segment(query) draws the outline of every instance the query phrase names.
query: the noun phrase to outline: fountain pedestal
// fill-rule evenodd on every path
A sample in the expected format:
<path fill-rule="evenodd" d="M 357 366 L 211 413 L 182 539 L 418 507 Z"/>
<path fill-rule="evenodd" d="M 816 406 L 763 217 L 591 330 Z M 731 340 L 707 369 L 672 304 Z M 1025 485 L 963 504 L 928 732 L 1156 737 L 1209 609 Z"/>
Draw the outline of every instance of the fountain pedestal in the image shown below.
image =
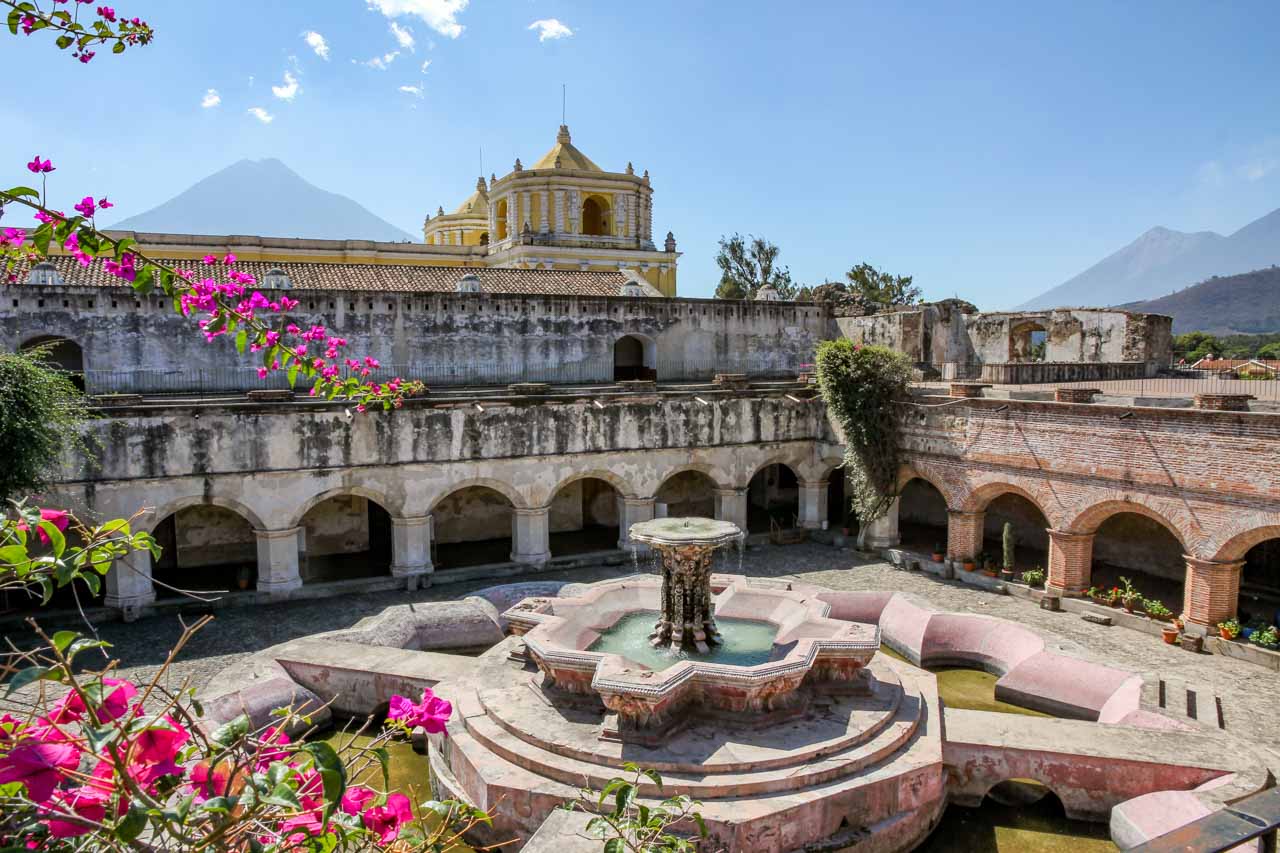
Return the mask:
<path fill-rule="evenodd" d="M 647 544 L 659 555 L 662 568 L 662 585 L 660 599 L 660 616 L 649 639 L 654 647 L 689 648 L 705 654 L 711 646 L 721 644 L 722 640 L 715 622 L 710 579 L 714 551 L 732 542 L 741 542 L 743 532 L 731 522 L 694 518 L 665 518 L 636 523 L 628 531 L 631 541 Z"/>

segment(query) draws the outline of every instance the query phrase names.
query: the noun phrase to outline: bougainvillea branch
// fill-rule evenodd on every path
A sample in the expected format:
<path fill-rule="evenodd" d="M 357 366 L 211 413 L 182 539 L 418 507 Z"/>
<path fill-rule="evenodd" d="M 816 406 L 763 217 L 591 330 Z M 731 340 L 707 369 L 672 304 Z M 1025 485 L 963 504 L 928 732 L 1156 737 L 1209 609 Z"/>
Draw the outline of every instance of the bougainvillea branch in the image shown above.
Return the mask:
<path fill-rule="evenodd" d="M 7 23 L 10 34 L 16 35 L 20 32 L 27 36 L 46 30 L 56 34 L 55 45 L 62 50 L 72 49 L 71 56 L 86 65 L 97 55 L 91 48 L 110 44 L 112 53 L 121 54 L 130 46 L 137 46 L 149 44 L 155 35 L 148 23 L 136 17 L 130 18 L 105 5 L 96 6 L 93 17 L 87 24 L 79 21 L 81 6 L 92 5 L 92 0 L 52 0 L 48 12 L 32 0 L 0 0 L 0 11 L 8 8 Z"/>
<path fill-rule="evenodd" d="M 299 304 L 284 294 L 269 296 L 251 289 L 257 282 L 251 274 L 236 269 L 237 257 L 209 255 L 191 269 L 175 267 L 146 256 L 131 238 L 114 238 L 96 229 L 95 212 L 114 206 L 106 199 L 87 195 L 74 205 L 74 217 L 48 206 L 44 182 L 40 191 L 20 185 L 0 193 L 0 209 L 11 204 L 31 209 L 38 224 L 30 234 L 22 227 L 7 227 L 0 230 L 0 274 L 11 283 L 17 282 L 16 267 L 21 261 L 34 262 L 60 249 L 86 267 L 101 262 L 106 273 L 128 284 L 139 296 L 158 291 L 171 298 L 174 310 L 195 320 L 207 341 L 230 335 L 239 353 L 252 352 L 258 357 L 260 379 L 283 371 L 292 387 L 301 377 L 311 381 L 311 396 L 352 400 L 361 413 L 371 406 L 400 407 L 405 395 L 420 392 L 422 384 L 394 379 L 382 384 L 368 379 L 380 365 L 372 356 L 352 357 L 344 352 L 348 341 L 317 324 L 304 329 L 288 320 L 288 313 Z M 55 166 L 38 155 L 25 166 L 44 181 Z"/>

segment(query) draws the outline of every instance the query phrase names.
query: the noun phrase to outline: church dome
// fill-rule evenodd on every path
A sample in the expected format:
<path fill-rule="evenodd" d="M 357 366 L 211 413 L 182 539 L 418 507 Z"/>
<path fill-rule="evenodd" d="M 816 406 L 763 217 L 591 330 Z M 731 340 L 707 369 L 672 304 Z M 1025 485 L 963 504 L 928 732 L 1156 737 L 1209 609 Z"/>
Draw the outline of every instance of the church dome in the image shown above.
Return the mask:
<path fill-rule="evenodd" d="M 531 167 L 536 170 L 562 169 L 567 170 L 603 172 L 603 170 L 574 146 L 567 125 L 561 125 L 556 138 L 556 144 Z"/>

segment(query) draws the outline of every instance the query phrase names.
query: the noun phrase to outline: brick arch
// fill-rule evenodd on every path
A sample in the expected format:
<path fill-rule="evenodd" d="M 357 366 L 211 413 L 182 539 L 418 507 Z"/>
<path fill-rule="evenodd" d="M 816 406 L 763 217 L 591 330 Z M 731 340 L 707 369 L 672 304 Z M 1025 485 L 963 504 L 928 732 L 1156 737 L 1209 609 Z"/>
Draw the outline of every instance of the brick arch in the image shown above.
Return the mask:
<path fill-rule="evenodd" d="M 991 502 L 1005 494 L 1016 494 L 1030 502 L 1042 515 L 1051 527 L 1055 527 L 1059 520 L 1046 509 L 1045 496 L 1034 492 L 1030 489 L 1018 484 L 1005 481 L 989 481 L 972 488 L 960 498 L 959 509 L 968 512 L 984 512 Z"/>
<path fill-rule="evenodd" d="M 488 488 L 506 497 L 511 504 L 513 508 L 526 509 L 532 508 L 532 504 L 516 489 L 509 483 L 492 478 L 484 477 L 473 477 L 450 484 L 445 488 L 432 496 L 428 503 L 428 514 L 435 511 L 436 507 L 442 500 L 450 495 L 470 487 L 481 487 Z"/>
<path fill-rule="evenodd" d="M 1280 539 L 1280 522 L 1251 528 L 1230 535 L 1217 550 L 1212 557 L 1213 561 L 1230 562 L 1244 559 L 1249 550 L 1255 546 L 1271 539 Z"/>
<path fill-rule="evenodd" d="M 268 529 L 257 513 L 248 506 L 236 500 L 217 496 L 207 496 L 202 494 L 181 497 L 170 501 L 156 508 L 149 509 L 142 519 L 141 527 L 149 532 L 154 532 L 156 526 L 167 517 L 184 509 L 196 506 L 215 506 L 233 512 L 249 523 L 254 530 Z"/>
<path fill-rule="evenodd" d="M 404 515 L 402 504 L 389 498 L 383 492 L 360 485 L 343 485 L 326 490 L 309 499 L 292 518 L 290 527 L 300 526 L 309 511 L 328 499 L 345 495 L 353 495 L 363 497 L 376 503 L 389 514 L 394 517 L 400 517 Z"/>
<path fill-rule="evenodd" d="M 935 487 L 943 497 L 948 509 L 952 509 L 960 506 L 956 491 L 941 473 L 928 464 L 917 461 L 913 462 L 900 468 L 895 490 L 898 495 L 912 479 L 920 479 Z"/>
<path fill-rule="evenodd" d="M 1187 552 L 1191 553 L 1198 540 L 1192 532 L 1193 526 L 1181 511 L 1175 506 L 1160 502 L 1153 507 L 1127 496 L 1117 498 L 1105 499 L 1090 505 L 1071 519 L 1063 529 L 1067 532 L 1091 534 L 1096 532 L 1107 519 L 1116 514 L 1128 512 L 1145 516 L 1159 523 L 1172 533 Z"/>

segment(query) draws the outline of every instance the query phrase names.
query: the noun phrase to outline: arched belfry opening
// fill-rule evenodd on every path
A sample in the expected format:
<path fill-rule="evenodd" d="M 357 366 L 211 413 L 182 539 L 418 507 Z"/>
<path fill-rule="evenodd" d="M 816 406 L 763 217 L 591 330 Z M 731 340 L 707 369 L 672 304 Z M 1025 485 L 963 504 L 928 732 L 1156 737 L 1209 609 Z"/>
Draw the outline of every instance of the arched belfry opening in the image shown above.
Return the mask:
<path fill-rule="evenodd" d="M 609 234 L 609 226 L 607 209 L 600 199 L 593 197 L 588 197 L 583 201 L 581 213 L 582 233 L 586 235 L 592 235 L 603 236 Z"/>
<path fill-rule="evenodd" d="M 614 347 L 614 368 L 613 375 L 614 381 L 647 380 L 653 381 L 657 379 L 656 362 L 656 347 L 651 340 L 635 335 L 626 335 L 616 341 Z"/>
<path fill-rule="evenodd" d="M 503 198 L 498 201 L 496 209 L 497 240 L 500 242 L 508 239 L 508 221 L 509 211 L 507 199 Z"/>

